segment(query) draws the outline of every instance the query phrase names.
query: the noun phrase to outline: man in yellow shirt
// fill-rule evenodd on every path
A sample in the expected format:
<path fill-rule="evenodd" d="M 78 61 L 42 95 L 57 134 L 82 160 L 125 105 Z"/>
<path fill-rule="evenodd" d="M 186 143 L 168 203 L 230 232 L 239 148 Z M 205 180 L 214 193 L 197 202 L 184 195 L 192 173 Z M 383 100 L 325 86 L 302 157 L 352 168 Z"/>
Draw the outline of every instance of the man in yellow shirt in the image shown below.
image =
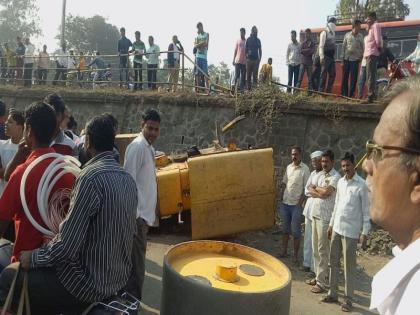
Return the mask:
<path fill-rule="evenodd" d="M 272 79 L 272 58 L 269 58 L 267 63 L 263 65 L 260 71 L 260 80 L 261 84 L 269 84 L 270 86 Z"/>

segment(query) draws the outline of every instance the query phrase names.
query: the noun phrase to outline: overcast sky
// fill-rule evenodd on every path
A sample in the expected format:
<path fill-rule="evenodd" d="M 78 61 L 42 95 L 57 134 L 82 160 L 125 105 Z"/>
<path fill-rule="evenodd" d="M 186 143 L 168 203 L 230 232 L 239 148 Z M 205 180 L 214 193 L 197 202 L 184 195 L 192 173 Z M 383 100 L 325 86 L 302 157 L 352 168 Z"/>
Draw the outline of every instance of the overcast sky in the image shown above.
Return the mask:
<path fill-rule="evenodd" d="M 205 31 L 210 33 L 210 40 L 208 56 L 210 63 L 218 63 L 224 61 L 231 65 L 233 58 L 233 46 L 239 35 L 239 28 L 245 27 L 248 35 L 253 24 L 258 27 L 263 50 L 263 62 L 269 57 L 273 57 L 274 74 L 280 77 L 282 82 L 287 79 L 285 75 L 286 71 L 285 56 L 291 29 L 301 30 L 308 27 L 313 28 L 325 25 L 327 15 L 333 14 L 338 0 L 261 0 L 253 1 L 225 0 L 199 1 L 195 0 L 159 1 L 147 1 L 131 0 L 117 1 L 95 0 L 67 0 L 67 13 L 89 17 L 97 14 L 106 17 L 108 21 L 118 27 L 125 26 L 130 39 L 134 39 L 134 31 L 139 30 L 142 34 L 142 40 L 147 40 L 147 35 L 153 35 L 156 43 L 162 50 L 167 49 L 173 35 L 178 35 L 186 50 L 187 54 L 192 55 L 193 40 L 196 34 L 196 25 L 198 21 L 203 22 Z M 62 0 L 38 0 L 43 36 L 34 41 L 40 49 L 45 42 L 49 47 L 49 51 L 53 51 L 58 47 L 56 37 L 61 21 L 61 10 Z M 406 0 L 411 9 L 411 15 L 406 19 L 420 19 L 420 0 Z"/>

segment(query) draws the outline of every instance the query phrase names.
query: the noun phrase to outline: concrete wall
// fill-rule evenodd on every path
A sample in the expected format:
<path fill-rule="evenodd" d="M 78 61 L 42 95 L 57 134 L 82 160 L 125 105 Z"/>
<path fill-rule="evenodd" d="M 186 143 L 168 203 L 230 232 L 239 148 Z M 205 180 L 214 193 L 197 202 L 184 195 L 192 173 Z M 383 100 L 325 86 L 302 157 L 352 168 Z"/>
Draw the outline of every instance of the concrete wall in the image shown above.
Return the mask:
<path fill-rule="evenodd" d="M 359 159 L 363 154 L 366 140 L 370 139 L 383 109 L 377 105 L 365 105 L 320 103 L 319 101 L 312 104 L 300 104 L 289 106 L 277 103 L 280 115 L 273 120 L 271 128 L 267 129 L 262 121 L 251 116 L 239 123 L 236 128 L 222 137 L 225 141 L 235 138 L 239 146 L 244 148 L 250 145 L 254 147 L 273 147 L 276 167 L 281 173 L 289 161 L 289 148 L 294 145 L 302 146 L 305 152 L 304 161 L 309 162 L 309 155 L 313 150 L 331 148 L 339 158 L 346 151 L 352 151 Z M 147 108 L 154 107 L 162 113 L 161 136 L 155 147 L 159 150 L 167 153 L 177 153 L 190 146 L 207 147 L 216 137 L 216 122 L 220 127 L 236 117 L 235 108 L 235 100 L 217 97 L 197 97 L 193 95 L 147 94 L 108 94 L 103 91 L 59 91 L 77 121 L 81 130 L 89 118 L 99 113 L 110 112 L 116 116 L 120 124 L 119 128 L 121 133 L 138 133 L 141 114 Z M 10 107 L 22 108 L 34 101 L 41 99 L 52 90 L 35 89 L 31 90 L 8 89 L 0 88 L 0 97 Z"/>

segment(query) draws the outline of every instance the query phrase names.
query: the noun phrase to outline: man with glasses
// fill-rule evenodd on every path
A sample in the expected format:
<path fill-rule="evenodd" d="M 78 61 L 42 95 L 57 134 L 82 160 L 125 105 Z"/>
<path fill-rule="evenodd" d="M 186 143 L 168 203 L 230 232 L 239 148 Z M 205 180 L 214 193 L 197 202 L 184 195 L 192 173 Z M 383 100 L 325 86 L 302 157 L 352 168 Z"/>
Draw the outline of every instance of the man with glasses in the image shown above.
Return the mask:
<path fill-rule="evenodd" d="M 371 309 L 377 309 L 380 314 L 412 314 L 417 313 L 420 288 L 420 91 L 420 78 L 416 77 L 399 82 L 395 85 L 386 99 L 387 106 L 374 133 L 373 140 L 367 143 L 367 159 L 362 166 L 367 174 L 367 183 L 370 194 L 371 208 L 370 212 L 372 220 L 389 232 L 398 245 L 393 250 L 394 258 L 373 278 L 372 287 Z"/>

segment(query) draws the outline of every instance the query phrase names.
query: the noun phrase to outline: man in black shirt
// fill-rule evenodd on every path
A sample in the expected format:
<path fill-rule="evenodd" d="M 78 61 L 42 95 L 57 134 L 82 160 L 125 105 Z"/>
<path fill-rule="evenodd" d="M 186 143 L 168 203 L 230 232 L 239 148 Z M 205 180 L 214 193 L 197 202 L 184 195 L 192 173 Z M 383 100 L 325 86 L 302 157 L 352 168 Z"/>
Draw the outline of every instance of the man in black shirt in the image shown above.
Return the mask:
<path fill-rule="evenodd" d="M 393 54 L 387 45 L 388 41 L 388 39 L 386 35 L 384 35 L 383 38 L 383 49 L 381 50 L 379 58 L 377 67 L 378 71 L 378 78 L 383 78 L 386 76 L 386 72 L 388 68 L 388 65 L 391 61 L 391 63 L 395 61 L 395 58 Z"/>
<path fill-rule="evenodd" d="M 246 73 L 248 90 L 251 90 L 251 86 L 257 86 L 258 73 L 259 65 L 261 60 L 262 54 L 261 42 L 258 37 L 258 31 L 256 26 L 252 26 L 251 34 L 248 38 L 246 42 L 246 59 L 247 57 L 246 66 Z"/>
<path fill-rule="evenodd" d="M 128 56 L 130 49 L 131 46 L 132 48 L 132 43 L 127 37 L 126 39 L 125 32 L 126 32 L 124 27 L 123 26 L 120 30 L 121 37 L 119 41 L 118 42 L 118 53 L 120 57 L 120 61 L 119 65 L 120 71 L 120 87 L 122 87 L 124 83 L 128 88 L 128 75 L 129 71 L 128 64 Z M 124 73 L 125 71 L 125 75 L 124 77 Z"/>

